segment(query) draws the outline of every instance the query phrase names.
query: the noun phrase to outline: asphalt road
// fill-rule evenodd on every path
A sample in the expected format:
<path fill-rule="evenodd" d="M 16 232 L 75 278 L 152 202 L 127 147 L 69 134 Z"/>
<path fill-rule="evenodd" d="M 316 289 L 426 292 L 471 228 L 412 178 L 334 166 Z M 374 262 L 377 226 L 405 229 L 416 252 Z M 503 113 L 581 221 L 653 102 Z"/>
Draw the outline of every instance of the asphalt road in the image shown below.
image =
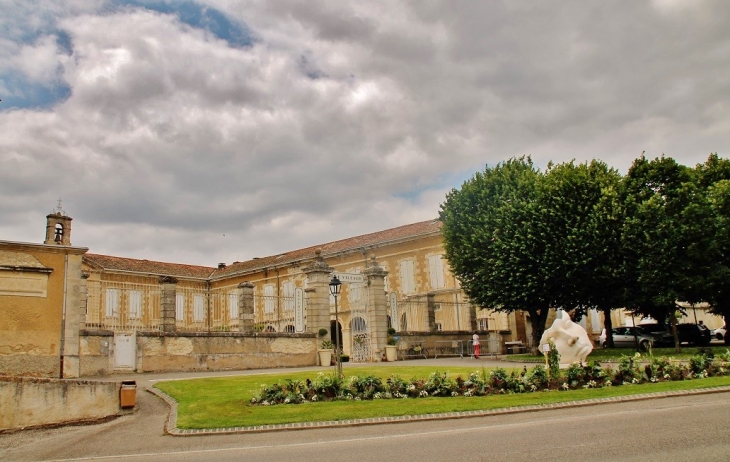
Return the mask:
<path fill-rule="evenodd" d="M 350 461 L 392 460 L 405 461 L 481 461 L 559 460 L 730 461 L 730 442 L 726 436 L 730 421 L 730 393 L 722 393 L 611 404 L 478 418 L 311 430 L 304 430 L 257 434 L 175 437 L 162 435 L 165 404 L 145 392 L 139 412 L 101 425 L 32 431 L 0 436 L 0 461 L 66 460 L 139 461 L 231 461 L 236 460 L 279 461 L 344 460 Z"/>

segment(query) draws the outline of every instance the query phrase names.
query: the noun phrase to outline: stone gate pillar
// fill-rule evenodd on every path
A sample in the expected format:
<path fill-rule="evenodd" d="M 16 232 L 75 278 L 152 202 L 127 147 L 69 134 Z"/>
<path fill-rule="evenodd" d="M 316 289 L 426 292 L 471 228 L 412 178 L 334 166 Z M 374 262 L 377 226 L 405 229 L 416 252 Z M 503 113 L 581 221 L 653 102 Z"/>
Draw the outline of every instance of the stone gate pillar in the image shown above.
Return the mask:
<path fill-rule="evenodd" d="M 328 333 L 331 333 L 330 317 L 329 290 L 329 285 L 331 274 L 334 269 L 328 266 L 321 255 L 321 250 L 315 250 L 316 257 L 303 271 L 307 276 L 307 283 L 308 287 L 305 293 L 306 297 L 306 331 L 317 334 L 321 328 L 326 329 Z M 322 339 L 318 339 L 318 347 Z M 329 339 L 330 335 L 324 338 Z"/>
<path fill-rule="evenodd" d="M 250 333 L 254 332 L 254 284 L 250 282 L 246 281 L 238 285 L 239 290 L 238 299 L 239 327 L 239 332 L 246 332 Z"/>
<path fill-rule="evenodd" d="M 176 332 L 176 285 L 178 281 L 176 278 L 169 276 L 163 276 L 159 278 L 160 290 L 160 314 L 161 332 Z"/>
<path fill-rule="evenodd" d="M 385 291 L 385 283 L 384 279 L 388 272 L 378 265 L 375 255 L 372 255 L 367 269 L 363 273 L 367 279 L 368 301 L 368 321 L 370 328 L 372 360 L 380 361 L 385 350 L 385 345 L 387 344 L 388 314 L 388 306 L 387 297 Z"/>

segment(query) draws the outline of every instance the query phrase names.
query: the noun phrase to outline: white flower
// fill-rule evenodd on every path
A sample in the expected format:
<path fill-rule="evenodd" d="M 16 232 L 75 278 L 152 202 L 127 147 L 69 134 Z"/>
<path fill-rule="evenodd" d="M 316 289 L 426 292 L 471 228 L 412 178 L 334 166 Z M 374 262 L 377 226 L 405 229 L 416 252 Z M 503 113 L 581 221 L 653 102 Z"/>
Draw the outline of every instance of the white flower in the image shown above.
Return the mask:
<path fill-rule="evenodd" d="M 311 400 L 312 402 L 316 402 L 318 399 L 319 398 L 315 395 L 313 396 L 312 396 Z"/>
<path fill-rule="evenodd" d="M 569 386 L 567 382 L 564 382 L 561 386 L 564 390 L 568 390 L 569 388 Z"/>
<path fill-rule="evenodd" d="M 452 391 L 451 396 L 454 397 L 459 396 L 459 393 L 455 391 Z"/>
<path fill-rule="evenodd" d="M 669 380 L 671 379 L 671 375 L 667 373 L 665 373 L 663 377 L 665 378 L 663 379 Z"/>

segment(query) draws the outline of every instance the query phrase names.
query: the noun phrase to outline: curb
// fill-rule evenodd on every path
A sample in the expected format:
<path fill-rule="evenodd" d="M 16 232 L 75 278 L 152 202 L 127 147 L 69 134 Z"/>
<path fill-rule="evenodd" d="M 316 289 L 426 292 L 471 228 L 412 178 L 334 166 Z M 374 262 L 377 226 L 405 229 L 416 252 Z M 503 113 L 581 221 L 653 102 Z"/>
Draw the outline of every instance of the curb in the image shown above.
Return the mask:
<path fill-rule="evenodd" d="M 164 432 L 172 436 L 188 436 L 234 434 L 245 434 L 323 428 L 349 427 L 420 421 L 446 420 L 464 418 L 482 417 L 550 410 L 589 406 L 621 402 L 628 402 L 684 396 L 730 392 L 730 386 L 716 387 L 663 392 L 646 393 L 624 396 L 571 401 L 560 403 L 521 406 L 497 409 L 403 416 L 396 416 L 334 421 L 309 422 L 209 429 L 178 429 L 176 425 L 177 417 L 177 403 L 173 398 L 161 391 L 150 387 L 145 390 L 163 399 L 170 407 L 170 411 L 166 420 Z"/>

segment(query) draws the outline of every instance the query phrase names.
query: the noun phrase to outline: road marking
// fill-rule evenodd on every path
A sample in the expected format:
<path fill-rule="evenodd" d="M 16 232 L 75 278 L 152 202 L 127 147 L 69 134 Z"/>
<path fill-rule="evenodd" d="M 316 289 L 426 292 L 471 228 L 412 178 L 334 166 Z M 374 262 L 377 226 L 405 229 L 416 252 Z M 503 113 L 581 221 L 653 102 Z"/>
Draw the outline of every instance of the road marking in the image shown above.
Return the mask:
<path fill-rule="evenodd" d="M 722 404 L 730 404 L 730 399 L 724 399 L 705 403 L 693 404 L 680 404 L 647 410 L 648 409 L 630 409 L 617 412 L 613 409 L 582 416 L 562 416 L 523 422 L 508 423 L 490 422 L 477 426 L 473 426 L 457 429 L 446 429 L 421 432 L 373 436 L 283 444 L 270 444 L 264 445 L 182 451 L 129 454 L 62 459 L 52 459 L 44 462 L 96 461 L 101 460 L 109 460 L 176 456 L 202 454 L 210 454 L 248 450 L 264 450 L 313 446 L 339 444 L 350 444 L 359 442 L 378 441 L 416 437 L 431 437 L 441 435 L 475 432 L 491 429 L 507 430 L 519 426 L 543 426 L 577 419 L 593 420 L 607 414 L 616 415 L 640 413 L 644 416 L 648 411 L 661 412 L 682 408 L 691 407 L 695 409 L 705 407 L 715 407 Z"/>

